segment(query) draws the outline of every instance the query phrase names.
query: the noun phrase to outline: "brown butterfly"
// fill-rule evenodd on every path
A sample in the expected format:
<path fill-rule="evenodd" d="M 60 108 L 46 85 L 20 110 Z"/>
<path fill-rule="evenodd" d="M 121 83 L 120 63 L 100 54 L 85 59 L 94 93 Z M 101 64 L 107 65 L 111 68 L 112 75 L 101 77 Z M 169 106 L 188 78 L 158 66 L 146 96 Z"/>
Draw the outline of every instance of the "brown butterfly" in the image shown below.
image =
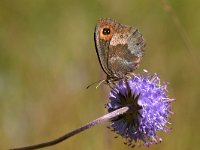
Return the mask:
<path fill-rule="evenodd" d="M 108 18 L 106 19 L 102 19 L 98 20 L 97 24 L 95 29 L 94 38 L 96 49 L 96 53 L 97 53 L 100 64 L 103 70 L 107 75 L 107 79 L 106 80 L 108 83 L 112 81 L 117 81 L 121 79 L 126 78 L 127 74 L 131 73 L 136 69 L 138 68 L 140 60 L 141 60 L 143 56 L 145 43 L 142 34 L 136 28 L 118 23 L 117 21 Z"/>

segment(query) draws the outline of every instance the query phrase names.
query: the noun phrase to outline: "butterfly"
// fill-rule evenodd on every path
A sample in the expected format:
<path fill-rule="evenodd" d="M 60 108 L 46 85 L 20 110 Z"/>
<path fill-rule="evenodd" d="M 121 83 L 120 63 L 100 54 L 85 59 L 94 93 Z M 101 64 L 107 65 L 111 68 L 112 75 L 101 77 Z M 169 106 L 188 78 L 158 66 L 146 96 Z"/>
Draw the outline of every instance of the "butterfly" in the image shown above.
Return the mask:
<path fill-rule="evenodd" d="M 96 25 L 94 34 L 94 38 L 97 56 L 102 69 L 106 73 L 107 77 L 106 82 L 107 80 L 107 83 L 120 80 L 121 79 L 126 78 L 128 74 L 132 73 L 133 71 L 139 67 L 139 64 L 142 58 L 143 57 L 145 44 L 143 36 L 135 27 L 130 26 L 118 23 L 118 22 L 114 20 L 109 18 L 104 18 L 106 19 L 99 19 Z"/>

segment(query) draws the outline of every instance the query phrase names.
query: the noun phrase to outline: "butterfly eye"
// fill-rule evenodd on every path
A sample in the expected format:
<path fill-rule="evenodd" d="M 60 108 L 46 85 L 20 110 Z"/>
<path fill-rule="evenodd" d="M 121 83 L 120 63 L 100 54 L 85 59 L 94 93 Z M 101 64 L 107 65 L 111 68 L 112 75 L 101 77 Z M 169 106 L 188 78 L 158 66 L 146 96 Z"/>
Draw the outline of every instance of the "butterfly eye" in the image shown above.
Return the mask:
<path fill-rule="evenodd" d="M 103 35 L 109 35 L 110 33 L 110 29 L 108 28 L 104 28 L 102 32 Z"/>

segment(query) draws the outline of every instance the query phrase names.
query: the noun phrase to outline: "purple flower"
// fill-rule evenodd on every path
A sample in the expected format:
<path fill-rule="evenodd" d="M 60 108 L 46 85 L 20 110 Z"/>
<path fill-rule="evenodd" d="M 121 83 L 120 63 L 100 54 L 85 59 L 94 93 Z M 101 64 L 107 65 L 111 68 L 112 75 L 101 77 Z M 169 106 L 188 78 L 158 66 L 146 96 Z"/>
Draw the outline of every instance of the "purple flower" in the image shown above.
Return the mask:
<path fill-rule="evenodd" d="M 156 74 L 152 75 L 145 73 L 147 74 L 141 74 L 135 75 L 131 78 L 127 80 L 122 80 L 111 90 L 109 98 L 110 102 L 107 104 L 108 108 L 108 112 L 111 112 L 122 107 L 129 106 L 129 112 L 122 115 L 111 120 L 111 124 L 110 125 L 116 133 L 122 136 L 125 140 L 125 144 L 127 144 L 131 147 L 133 147 L 137 144 L 141 145 L 140 144 L 148 146 L 154 143 L 161 142 L 162 139 L 157 136 L 156 131 L 162 131 L 166 132 L 170 129 L 167 127 L 169 115 L 171 113 L 171 102 L 174 100 L 167 97 L 167 84 L 164 83 L 160 84 L 160 78 Z"/>

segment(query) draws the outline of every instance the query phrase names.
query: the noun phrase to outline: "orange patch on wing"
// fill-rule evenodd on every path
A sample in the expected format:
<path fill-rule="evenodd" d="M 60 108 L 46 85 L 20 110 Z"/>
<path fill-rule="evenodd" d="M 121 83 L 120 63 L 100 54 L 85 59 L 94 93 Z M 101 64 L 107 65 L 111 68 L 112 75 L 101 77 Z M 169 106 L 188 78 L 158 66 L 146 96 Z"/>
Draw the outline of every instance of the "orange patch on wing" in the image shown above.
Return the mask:
<path fill-rule="evenodd" d="M 113 35 L 113 29 L 112 28 L 108 26 L 105 26 L 101 28 L 100 33 L 100 39 L 102 39 L 106 41 L 111 39 Z M 104 27 L 105 28 L 109 28 L 110 30 L 110 34 L 108 35 L 104 35 L 103 32 Z"/>

